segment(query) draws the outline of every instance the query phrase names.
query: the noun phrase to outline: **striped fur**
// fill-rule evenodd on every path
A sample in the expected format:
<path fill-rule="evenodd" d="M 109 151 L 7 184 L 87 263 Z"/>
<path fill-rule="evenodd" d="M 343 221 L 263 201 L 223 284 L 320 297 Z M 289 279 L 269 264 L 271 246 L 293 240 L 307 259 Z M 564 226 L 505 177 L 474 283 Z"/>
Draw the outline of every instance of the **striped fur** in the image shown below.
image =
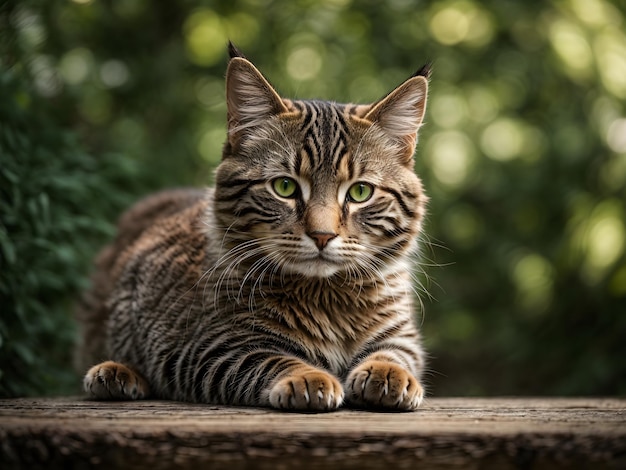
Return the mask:
<path fill-rule="evenodd" d="M 413 307 L 410 261 L 416 249 L 427 199 L 413 170 L 413 154 L 425 107 L 427 70 L 412 77 L 374 105 L 344 105 L 323 101 L 301 101 L 281 99 L 253 65 L 233 49 L 227 74 L 228 138 L 216 176 L 216 189 L 165 191 L 140 202 L 120 220 L 118 237 L 97 259 L 92 289 L 85 295 L 78 314 L 84 332 L 77 356 L 81 369 L 95 364 L 85 375 L 85 390 L 93 397 L 103 399 L 131 399 L 151 396 L 186 401 L 330 411 L 345 403 L 361 407 L 415 409 L 424 395 L 419 380 L 425 364 Z M 279 195 L 273 182 L 286 180 L 285 187 L 295 183 L 295 192 L 287 197 Z M 359 202 L 351 195 L 354 184 L 358 191 L 371 189 L 371 197 Z"/>

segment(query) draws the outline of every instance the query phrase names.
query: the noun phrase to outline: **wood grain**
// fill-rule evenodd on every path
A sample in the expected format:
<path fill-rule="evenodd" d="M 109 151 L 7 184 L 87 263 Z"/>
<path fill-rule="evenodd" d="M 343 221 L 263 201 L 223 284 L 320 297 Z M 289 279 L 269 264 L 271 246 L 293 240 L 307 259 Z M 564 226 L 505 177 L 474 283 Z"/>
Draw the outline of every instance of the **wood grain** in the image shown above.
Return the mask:
<path fill-rule="evenodd" d="M 421 409 L 412 413 L 386 413 L 352 410 L 321 414 L 283 413 L 265 409 L 225 407 L 161 401 L 97 402 L 74 398 L 0 400 L 0 468 L 65 468 L 136 468 L 140 469 L 193 468 L 239 469 L 392 468 L 477 469 L 626 468 L 626 399 L 506 398 L 440 398 L 427 400 Z"/>

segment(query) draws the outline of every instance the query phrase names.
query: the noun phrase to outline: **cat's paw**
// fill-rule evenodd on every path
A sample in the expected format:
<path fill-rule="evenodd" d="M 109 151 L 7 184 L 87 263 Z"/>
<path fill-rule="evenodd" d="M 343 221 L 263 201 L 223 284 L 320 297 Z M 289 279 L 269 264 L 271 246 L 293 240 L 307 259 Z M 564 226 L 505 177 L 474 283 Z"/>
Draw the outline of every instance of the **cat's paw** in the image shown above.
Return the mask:
<path fill-rule="evenodd" d="M 355 368 L 348 377 L 346 388 L 347 399 L 349 403 L 356 406 L 402 410 L 415 410 L 421 403 L 423 399 L 423 388 L 415 377 L 403 367 L 397 364 L 381 361 L 371 360 L 363 363 Z"/>
<path fill-rule="evenodd" d="M 344 396 L 343 389 L 340 383 L 335 377 L 324 371 L 310 369 L 303 372 L 286 376 L 277 382 L 270 390 L 269 399 L 271 406 L 275 408 L 299 411 L 331 411 L 336 409 L 342 404 Z"/>
<path fill-rule="evenodd" d="M 103 400 L 130 400 L 146 398 L 149 394 L 149 386 L 145 379 L 125 365 L 112 361 L 107 361 L 92 367 L 86 374 L 83 381 L 84 390 L 93 398 Z"/>

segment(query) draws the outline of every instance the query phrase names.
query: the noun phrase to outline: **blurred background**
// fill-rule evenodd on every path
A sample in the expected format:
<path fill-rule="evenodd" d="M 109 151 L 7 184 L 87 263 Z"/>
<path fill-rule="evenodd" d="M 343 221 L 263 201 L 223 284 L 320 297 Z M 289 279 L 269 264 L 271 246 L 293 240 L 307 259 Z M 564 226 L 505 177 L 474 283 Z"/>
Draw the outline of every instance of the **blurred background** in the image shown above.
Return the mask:
<path fill-rule="evenodd" d="M 153 1 L 145 0 L 0 0 L 0 396 L 78 393 L 80 380 L 70 364 L 75 331 L 71 308 L 79 289 L 86 287 L 91 257 L 113 234 L 113 223 L 125 206 L 150 191 L 171 186 L 211 184 L 225 136 L 224 78 L 228 39 L 232 39 L 286 97 L 330 99 L 341 102 L 369 102 L 378 99 L 430 59 L 434 61 L 427 117 L 418 146 L 416 169 L 431 199 L 423 246 L 421 283 L 427 291 L 420 320 L 431 359 L 426 380 L 430 395 L 626 395 L 626 2 L 595 0 L 526 1 L 306 0 Z"/>

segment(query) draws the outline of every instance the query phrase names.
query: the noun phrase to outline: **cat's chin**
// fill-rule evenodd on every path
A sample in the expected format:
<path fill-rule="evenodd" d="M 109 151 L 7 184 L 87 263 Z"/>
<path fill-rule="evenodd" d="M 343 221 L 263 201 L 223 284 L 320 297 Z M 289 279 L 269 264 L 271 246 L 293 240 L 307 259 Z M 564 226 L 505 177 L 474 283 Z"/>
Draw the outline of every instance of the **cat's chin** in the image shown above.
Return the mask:
<path fill-rule="evenodd" d="M 310 278 L 329 278 L 341 271 L 341 266 L 338 264 L 326 261 L 319 259 L 321 260 L 314 260 L 305 262 L 293 263 L 283 267 L 284 270 L 292 274 L 295 274 Z"/>

